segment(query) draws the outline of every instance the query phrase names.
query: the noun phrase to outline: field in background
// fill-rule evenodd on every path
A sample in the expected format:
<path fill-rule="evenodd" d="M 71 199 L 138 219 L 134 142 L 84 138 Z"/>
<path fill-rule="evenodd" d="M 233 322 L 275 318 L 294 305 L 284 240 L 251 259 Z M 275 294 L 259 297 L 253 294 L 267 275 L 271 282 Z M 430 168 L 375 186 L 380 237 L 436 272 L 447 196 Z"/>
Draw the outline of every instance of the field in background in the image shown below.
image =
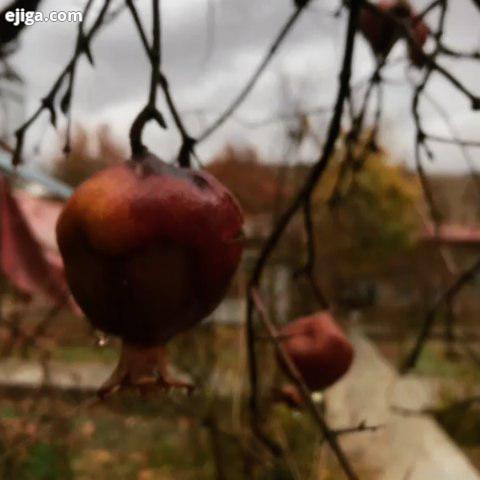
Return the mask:
<path fill-rule="evenodd" d="M 92 406 L 92 392 L 63 393 L 58 390 L 0 388 L 0 426 L 2 433 L 0 447 L 0 478 L 24 480 L 112 479 L 143 480 L 262 479 L 336 479 L 336 473 L 321 446 L 321 439 L 307 414 L 289 409 L 286 405 L 275 403 L 271 388 L 282 384 L 285 380 L 278 368 L 268 342 L 262 341 L 261 362 L 268 408 L 273 412 L 266 429 L 288 452 L 284 459 L 276 460 L 249 431 L 246 413 L 246 385 L 243 331 L 238 327 L 209 324 L 178 338 L 169 349 L 172 362 L 179 371 L 188 373 L 198 386 L 198 393 L 189 398 L 183 393 L 138 395 L 132 392 Z M 49 328 L 45 343 L 52 348 L 51 361 L 68 365 L 115 364 L 117 345 L 95 346 L 94 337 L 82 320 L 61 316 Z M 415 372 L 430 381 L 442 381 L 438 405 L 447 404 L 460 393 L 474 393 L 480 374 L 470 363 L 446 350 L 443 343 L 432 342 L 425 351 Z M 398 363 L 406 351 L 412 332 L 411 328 L 400 331 L 398 321 L 392 322 L 390 330 L 378 320 L 368 323 L 368 316 L 344 320 L 344 325 L 358 324 L 371 331 L 377 345 L 391 363 Z M 450 434 L 478 464 L 480 444 L 480 432 L 475 414 L 459 410 L 445 413 L 437 418 Z M 363 478 L 373 478 L 365 470 Z M 372 318 L 382 318 L 378 311 Z M 13 352 L 16 358 L 21 352 Z"/>

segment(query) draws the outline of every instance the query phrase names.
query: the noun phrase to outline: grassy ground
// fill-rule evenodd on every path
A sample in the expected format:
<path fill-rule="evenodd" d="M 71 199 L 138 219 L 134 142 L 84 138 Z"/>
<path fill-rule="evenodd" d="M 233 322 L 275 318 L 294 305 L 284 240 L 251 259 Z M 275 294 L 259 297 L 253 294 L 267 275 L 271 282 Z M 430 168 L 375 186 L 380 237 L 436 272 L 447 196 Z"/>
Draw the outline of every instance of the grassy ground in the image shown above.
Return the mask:
<path fill-rule="evenodd" d="M 46 395 L 36 391 L 30 398 L 0 395 L 0 479 L 5 480 L 212 480 L 271 480 L 334 480 L 342 478 L 326 459 L 317 430 L 306 414 L 290 410 L 284 405 L 271 403 L 270 388 L 284 381 L 275 364 L 275 358 L 267 342 L 259 342 L 265 409 L 269 414 L 265 427 L 271 437 L 282 445 L 286 455 L 276 460 L 251 432 L 248 425 L 243 334 L 238 328 L 205 326 L 175 340 L 169 350 L 171 360 L 179 369 L 189 373 L 200 390 L 190 398 L 181 393 L 153 394 L 143 398 L 133 393 L 118 396 L 101 404 L 91 405 L 90 399 L 61 395 Z M 96 348 L 91 335 L 82 323 L 64 328 L 69 319 L 61 318 L 50 328 L 59 335 L 49 341 L 53 359 L 73 363 L 99 361 L 111 364 L 117 357 L 117 344 Z M 467 362 L 449 357 L 442 346 L 430 343 L 421 358 L 416 373 L 430 377 L 460 380 L 467 385 L 477 386 L 479 378 L 478 369 Z M 464 412 L 448 412 L 438 418 L 454 438 L 473 451 L 480 443 L 478 415 L 466 418 Z M 445 394 L 445 404 L 454 397 L 454 391 Z M 393 351 L 386 344 L 382 350 Z"/>
<path fill-rule="evenodd" d="M 82 402 L 68 401 L 64 398 L 43 398 L 32 403 L 31 399 L 1 399 L 0 422 L 4 434 L 0 443 L 0 478 L 16 480 L 39 479 L 45 480 L 88 479 L 143 479 L 205 480 L 215 478 L 242 479 L 298 479 L 314 478 L 318 441 L 317 434 L 306 415 L 293 413 L 282 406 L 274 407 L 274 428 L 276 436 L 287 450 L 287 457 L 277 461 L 252 437 L 244 423 L 232 418 L 232 404 L 230 400 L 210 399 L 207 405 L 204 399 L 175 396 L 145 399 L 130 395 L 110 401 L 106 404 L 86 408 Z"/>
<path fill-rule="evenodd" d="M 190 398 L 180 392 L 168 394 L 158 393 L 142 397 L 134 393 L 124 394 L 100 404 L 89 406 L 89 399 L 37 393 L 33 398 L 0 396 L 0 478 L 7 480 L 108 480 L 163 480 L 244 479 L 273 480 L 318 478 L 319 437 L 307 415 L 292 411 L 283 405 L 269 405 L 270 419 L 267 429 L 285 449 L 287 455 L 277 460 L 250 432 L 246 406 L 244 373 L 243 336 L 237 328 L 211 328 L 207 327 L 178 339 L 170 350 L 171 359 L 180 369 L 190 373 L 200 390 Z M 75 363 L 95 361 L 113 362 L 117 355 L 115 345 L 98 349 L 92 346 L 66 345 L 53 349 L 53 359 Z M 276 377 L 273 357 L 262 364 L 268 381 L 267 391 Z"/>

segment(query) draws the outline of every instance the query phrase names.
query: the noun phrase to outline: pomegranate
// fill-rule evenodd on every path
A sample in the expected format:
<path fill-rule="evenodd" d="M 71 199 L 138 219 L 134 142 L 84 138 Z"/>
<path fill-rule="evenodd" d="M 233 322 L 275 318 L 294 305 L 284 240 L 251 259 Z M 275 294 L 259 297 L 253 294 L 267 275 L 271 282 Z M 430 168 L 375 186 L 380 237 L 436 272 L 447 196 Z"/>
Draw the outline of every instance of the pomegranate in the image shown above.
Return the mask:
<path fill-rule="evenodd" d="M 371 9 L 364 7 L 360 13 L 359 28 L 362 33 L 370 45 L 375 55 L 381 58 L 386 58 L 397 41 L 401 38 L 402 34 L 401 28 L 397 25 L 396 21 L 400 21 L 407 24 L 411 31 L 413 42 L 408 44 L 409 56 L 413 65 L 420 67 L 424 65 L 425 61 L 423 53 L 423 47 L 430 33 L 430 29 L 412 8 L 408 0 L 380 0 L 377 5 L 378 9 L 391 17 L 385 16 Z"/>
<path fill-rule="evenodd" d="M 423 48 L 428 39 L 431 32 L 430 28 L 422 19 L 415 15 L 412 19 L 412 33 L 413 43 L 409 43 L 409 56 L 412 64 L 418 67 L 422 67 L 426 64 Z"/>
<path fill-rule="evenodd" d="M 329 312 L 324 311 L 295 320 L 281 329 L 280 335 L 285 350 L 303 378 L 309 389 L 313 391 L 324 389 L 332 385 L 344 375 L 350 367 L 353 359 L 353 349 L 351 344 L 335 321 Z"/>
<path fill-rule="evenodd" d="M 243 247 L 242 236 L 243 217 L 238 204 L 229 191 L 209 174 L 169 165 L 148 153 L 141 158 L 104 169 L 79 186 L 63 210 L 57 225 L 57 239 L 64 262 L 68 282 L 75 298 L 94 327 L 122 338 L 122 356 L 116 370 L 100 393 L 107 393 L 126 385 L 154 384 L 166 387 L 187 385 L 167 379 L 164 346 L 175 335 L 192 327 L 210 314 L 222 299 L 240 260 Z"/>
<path fill-rule="evenodd" d="M 373 51 L 377 56 L 385 58 L 390 52 L 395 43 L 400 37 L 400 32 L 398 27 L 393 19 L 382 15 L 375 11 L 365 7 L 361 11 L 359 22 L 359 28 L 362 33 L 370 45 Z M 398 19 L 408 19 L 411 14 L 411 7 L 407 2 L 395 0 L 380 0 L 377 5 L 380 10 L 393 16 Z"/>

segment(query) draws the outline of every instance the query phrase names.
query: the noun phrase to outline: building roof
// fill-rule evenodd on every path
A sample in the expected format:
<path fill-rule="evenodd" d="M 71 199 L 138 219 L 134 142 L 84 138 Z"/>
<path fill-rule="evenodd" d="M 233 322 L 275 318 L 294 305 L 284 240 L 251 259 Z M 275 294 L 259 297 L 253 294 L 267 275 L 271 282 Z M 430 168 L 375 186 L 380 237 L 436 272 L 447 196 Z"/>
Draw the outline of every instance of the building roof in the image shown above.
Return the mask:
<path fill-rule="evenodd" d="M 421 235 L 420 240 L 427 242 L 431 242 L 453 244 L 476 244 L 480 245 L 480 228 L 476 226 L 463 225 L 445 224 L 441 225 L 438 229 L 435 229 L 434 225 L 430 224 Z"/>

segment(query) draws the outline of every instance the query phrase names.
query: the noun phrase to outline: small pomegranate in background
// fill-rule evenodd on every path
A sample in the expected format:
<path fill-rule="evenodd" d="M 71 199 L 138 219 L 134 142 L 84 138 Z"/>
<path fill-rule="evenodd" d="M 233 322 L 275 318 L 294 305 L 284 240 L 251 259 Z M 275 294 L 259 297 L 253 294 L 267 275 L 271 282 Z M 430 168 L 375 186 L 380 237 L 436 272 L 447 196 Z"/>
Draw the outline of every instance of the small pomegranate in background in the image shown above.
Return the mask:
<path fill-rule="evenodd" d="M 298 370 L 309 389 L 313 391 L 324 389 L 330 386 L 340 379 L 350 368 L 353 358 L 353 347 L 341 329 L 336 323 L 330 313 L 325 311 L 293 321 L 281 329 L 280 336 L 284 349 Z"/>
<path fill-rule="evenodd" d="M 389 54 L 393 46 L 400 37 L 400 31 L 393 18 L 389 18 L 367 7 L 363 7 L 360 14 L 359 25 L 359 29 L 369 43 L 374 53 L 378 56 L 384 58 Z M 399 19 L 405 20 L 411 17 L 411 8 L 408 2 L 400 0 L 382 0 L 378 2 L 377 6 L 380 11 Z"/>
<path fill-rule="evenodd" d="M 420 67 L 424 65 L 425 61 L 423 53 L 423 47 L 427 40 L 431 30 L 412 8 L 408 0 L 380 0 L 377 5 L 378 9 L 386 14 L 384 15 L 369 8 L 363 7 L 360 15 L 359 24 L 359 28 L 371 47 L 376 56 L 382 58 L 386 58 L 395 44 L 402 36 L 402 32 L 397 22 L 403 22 L 410 28 L 413 41 L 408 43 L 409 56 L 413 65 Z"/>
<path fill-rule="evenodd" d="M 104 169 L 80 185 L 63 210 L 57 225 L 57 239 L 64 262 L 68 281 L 75 298 L 94 327 L 122 338 L 122 355 L 116 370 L 100 393 L 109 393 L 123 385 L 155 384 L 166 387 L 187 385 L 167 379 L 164 346 L 173 336 L 192 327 L 212 312 L 222 299 L 240 260 L 243 247 L 242 236 L 243 217 L 238 204 L 229 191 L 208 173 L 170 166 L 150 154 L 136 160 Z"/>

